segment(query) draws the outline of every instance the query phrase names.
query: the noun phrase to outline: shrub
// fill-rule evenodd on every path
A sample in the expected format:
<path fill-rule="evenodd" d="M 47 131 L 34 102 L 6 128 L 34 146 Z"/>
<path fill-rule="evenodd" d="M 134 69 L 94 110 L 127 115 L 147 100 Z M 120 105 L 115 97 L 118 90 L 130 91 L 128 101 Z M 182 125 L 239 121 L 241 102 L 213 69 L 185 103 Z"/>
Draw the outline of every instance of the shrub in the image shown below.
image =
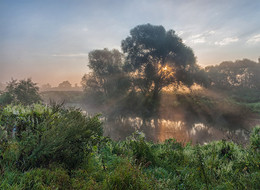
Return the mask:
<path fill-rule="evenodd" d="M 250 144 L 252 149 L 255 150 L 259 151 L 260 149 L 260 126 L 256 126 L 253 130 L 251 135 L 250 138 Z"/>
<path fill-rule="evenodd" d="M 145 140 L 144 134 L 137 131 L 128 139 L 130 147 L 131 147 L 133 151 L 133 155 L 139 165 L 140 164 L 146 165 L 155 164 L 156 162 L 155 157 L 152 151 L 151 145 L 146 141 Z"/>
<path fill-rule="evenodd" d="M 155 188 L 150 180 L 146 177 L 145 176 L 138 167 L 132 166 L 129 162 L 125 161 L 118 165 L 118 166 L 113 172 L 109 174 L 106 180 L 105 179 L 104 189 L 119 190 L 125 189 L 126 190 L 132 190 L 153 189 Z"/>
<path fill-rule="evenodd" d="M 117 142 L 102 136 L 102 128 L 98 116 L 90 117 L 81 114 L 80 110 L 74 109 L 64 109 L 57 105 L 49 107 L 38 105 L 24 106 L 19 105 L 0 108 L 0 189 L 117 189 L 243 189 L 260 189 L 260 180 L 259 127 L 255 128 L 252 133 L 249 147 L 243 147 L 232 142 L 222 140 L 213 142 L 206 145 L 184 145 L 173 139 L 167 140 L 163 143 L 157 143 L 147 142 L 143 133 L 137 132 L 125 140 Z"/>
<path fill-rule="evenodd" d="M 35 83 L 30 79 L 17 81 L 12 79 L 7 85 L 5 91 L 2 95 L 0 93 L 0 105 L 6 105 L 12 103 L 20 103 L 24 105 L 30 105 L 34 103 L 40 102 L 42 101 L 40 96 L 39 93 L 39 86 L 38 88 L 36 83 Z"/>
<path fill-rule="evenodd" d="M 50 108 L 39 105 L 34 105 L 29 107 L 25 107 L 20 105 L 21 106 L 6 107 L 2 110 L 0 124 L 2 125 L 1 129 L 6 132 L 7 135 L 1 137 L 0 144 L 1 151 L 0 152 L 2 157 L 8 158 L 1 161 L 1 164 L 8 166 L 10 162 L 9 156 L 13 159 L 12 162 L 21 170 L 27 170 L 31 168 L 42 166 L 47 166 L 51 163 L 56 162 L 64 165 L 68 168 L 74 168 L 82 162 L 84 158 L 91 150 L 92 146 L 98 143 L 102 132 L 101 123 L 98 118 L 98 115 L 93 117 L 88 117 L 81 114 L 80 110 L 74 109 L 62 109 L 57 107 Z M 16 149 L 15 156 L 11 156 L 13 153 Z M 15 143 L 15 149 L 13 147 Z M 13 151 L 9 151 L 10 148 Z"/>
<path fill-rule="evenodd" d="M 30 190 L 61 189 L 71 189 L 70 178 L 66 170 L 62 169 L 63 168 L 43 169 L 38 168 L 23 173 L 8 171 L 4 176 L 4 180 L 0 181 L 0 189 L 19 189 Z"/>
<path fill-rule="evenodd" d="M 70 178 L 66 170 L 62 169 L 48 170 L 50 169 L 33 169 L 23 174 L 21 179 L 20 186 L 24 189 L 43 189 L 41 190 L 50 189 L 70 189 L 71 184 L 70 183 Z"/>

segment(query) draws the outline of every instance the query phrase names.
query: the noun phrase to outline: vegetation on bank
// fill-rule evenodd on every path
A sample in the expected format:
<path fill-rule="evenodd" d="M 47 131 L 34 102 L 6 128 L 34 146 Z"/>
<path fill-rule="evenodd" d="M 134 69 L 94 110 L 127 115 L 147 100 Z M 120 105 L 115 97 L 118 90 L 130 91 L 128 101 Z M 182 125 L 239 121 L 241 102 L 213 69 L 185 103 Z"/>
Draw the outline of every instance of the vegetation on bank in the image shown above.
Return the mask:
<path fill-rule="evenodd" d="M 146 141 L 143 133 L 137 132 L 123 141 L 116 142 L 102 135 L 102 125 L 97 116 L 90 117 L 83 115 L 78 109 L 64 109 L 57 105 L 49 107 L 38 104 L 34 104 L 30 106 L 10 105 L 0 108 L 0 189 L 214 189 L 260 189 L 260 127 L 256 127 L 252 132 L 250 142 L 246 147 L 227 141 L 218 141 L 203 145 L 192 146 L 188 144 L 184 145 L 171 139 L 159 144 Z"/>

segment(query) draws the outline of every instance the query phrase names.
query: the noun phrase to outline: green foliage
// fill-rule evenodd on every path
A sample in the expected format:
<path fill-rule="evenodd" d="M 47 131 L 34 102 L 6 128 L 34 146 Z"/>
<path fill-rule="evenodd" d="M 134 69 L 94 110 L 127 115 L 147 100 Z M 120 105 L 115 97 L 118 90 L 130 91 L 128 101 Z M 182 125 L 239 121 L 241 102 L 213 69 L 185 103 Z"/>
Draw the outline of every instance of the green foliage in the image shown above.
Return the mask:
<path fill-rule="evenodd" d="M 0 109 L 0 189 L 251 189 L 260 189 L 260 176 L 259 127 L 255 128 L 251 134 L 250 143 L 246 148 L 231 142 L 222 140 L 203 145 L 192 146 L 188 144 L 184 145 L 173 139 L 158 144 L 146 141 L 143 133 L 136 132 L 124 141 L 113 141 L 106 137 L 102 137 L 101 124 L 97 116 L 89 117 L 82 115 L 79 110 L 71 109 L 64 109 L 57 105 L 50 107 L 35 104 L 31 106 L 10 105 Z"/>
<path fill-rule="evenodd" d="M 129 88 L 130 83 L 128 78 L 123 70 L 123 57 L 121 53 L 117 50 L 113 50 L 109 51 L 107 48 L 102 50 L 95 50 L 89 53 L 89 67 L 91 71 L 89 74 L 85 75 L 82 79 L 82 85 L 90 103 L 93 101 L 99 104 L 106 103 L 112 99 L 122 96 L 126 93 Z"/>
<path fill-rule="evenodd" d="M 42 101 L 41 100 L 41 98 L 39 94 L 39 89 L 36 85 L 38 84 L 34 83 L 33 83 L 31 79 L 26 79 L 28 80 L 21 80 L 18 82 L 17 80 L 13 80 L 9 82 L 4 93 L 1 95 L 0 96 L 0 105 L 6 105 L 12 103 L 20 103 L 26 105 L 28 105 Z"/>
<path fill-rule="evenodd" d="M 255 102 L 257 103 L 239 103 L 245 106 L 249 109 L 253 111 L 254 112 L 259 114 L 260 112 L 260 102 Z"/>
<path fill-rule="evenodd" d="M 260 126 L 258 126 L 254 128 L 250 138 L 251 145 L 251 149 L 252 148 L 257 151 L 260 151 Z"/>
<path fill-rule="evenodd" d="M 56 189 L 71 189 L 71 185 L 69 180 L 70 178 L 66 170 L 65 170 L 61 168 L 45 169 L 41 169 L 37 168 L 39 169 L 34 169 L 23 173 L 15 172 L 6 172 L 4 176 L 4 180 L 2 182 L 1 180 L 0 189 L 15 189 L 35 190 Z"/>
<path fill-rule="evenodd" d="M 12 95 L 8 92 L 2 92 L 4 93 L 0 94 L 0 105 L 7 105 L 12 103 L 13 99 Z"/>
<path fill-rule="evenodd" d="M 23 185 L 25 189 L 53 189 L 54 187 L 58 189 L 70 189 L 69 176 L 65 169 L 55 169 L 54 171 L 47 169 L 34 169 L 24 173 L 22 180 L 21 178 L 22 187 Z"/>
<path fill-rule="evenodd" d="M 99 138 L 102 134 L 101 122 L 99 121 L 98 116 L 92 117 L 92 118 L 82 115 L 79 110 L 71 109 L 62 109 L 56 106 L 51 108 L 35 104 L 32 106 L 7 106 L 2 110 L 1 119 L 2 130 L 6 133 L 1 139 L 1 151 L 2 156 L 7 158 L 3 160 L 3 164 L 7 166 L 15 166 L 22 171 L 39 166 L 48 166 L 49 164 L 54 162 L 63 164 L 70 169 L 80 165 L 82 163 L 84 156 L 91 152 L 91 147 L 99 142 Z"/>
<path fill-rule="evenodd" d="M 174 83 L 183 83 L 189 86 L 193 84 L 194 80 L 193 75 L 200 70 L 195 61 L 195 57 L 192 49 L 185 45 L 180 37 L 172 30 L 166 31 L 163 26 L 156 26 L 149 24 L 139 25 L 130 31 L 130 36 L 123 40 L 121 45 L 124 53 L 126 53 L 126 61 L 125 67 L 129 72 L 133 72 L 134 82 L 135 88 L 139 88 L 144 94 L 151 93 L 155 100 L 158 98 L 159 93 L 162 89 L 162 88 Z"/>
<path fill-rule="evenodd" d="M 151 148 L 152 144 L 145 141 L 145 138 L 143 133 L 136 132 L 128 139 L 130 147 L 133 151 L 133 155 L 137 162 L 137 164 L 147 165 L 154 164 L 155 164 L 155 156 L 154 156 Z"/>
<path fill-rule="evenodd" d="M 153 182 L 143 175 L 141 171 L 138 167 L 134 166 L 127 162 L 124 162 L 119 164 L 117 168 L 109 175 L 105 181 L 104 189 L 115 190 L 120 190 L 124 189 L 135 190 L 137 189 L 142 190 L 149 189 L 153 189 L 154 187 L 152 184 Z"/>

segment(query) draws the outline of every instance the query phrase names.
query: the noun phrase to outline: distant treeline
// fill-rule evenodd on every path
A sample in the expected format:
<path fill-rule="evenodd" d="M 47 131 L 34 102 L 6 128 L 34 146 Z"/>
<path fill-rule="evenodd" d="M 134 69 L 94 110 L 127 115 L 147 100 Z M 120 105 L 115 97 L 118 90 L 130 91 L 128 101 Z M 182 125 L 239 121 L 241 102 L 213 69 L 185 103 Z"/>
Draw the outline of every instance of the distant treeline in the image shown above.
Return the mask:
<path fill-rule="evenodd" d="M 40 91 L 82 91 L 82 87 L 80 86 L 78 86 L 77 82 L 73 87 L 72 84 L 68 81 L 64 81 L 61 83 L 56 87 L 52 87 L 49 83 L 45 84 L 40 87 Z"/>
<path fill-rule="evenodd" d="M 209 66 L 205 68 L 205 72 L 207 76 L 208 82 L 208 86 L 212 88 L 216 88 L 225 90 L 236 89 L 254 89 L 259 90 L 260 88 L 260 62 L 255 62 L 248 59 L 244 59 L 242 60 L 238 60 L 234 62 L 228 61 L 222 62 L 221 64 L 214 66 Z"/>

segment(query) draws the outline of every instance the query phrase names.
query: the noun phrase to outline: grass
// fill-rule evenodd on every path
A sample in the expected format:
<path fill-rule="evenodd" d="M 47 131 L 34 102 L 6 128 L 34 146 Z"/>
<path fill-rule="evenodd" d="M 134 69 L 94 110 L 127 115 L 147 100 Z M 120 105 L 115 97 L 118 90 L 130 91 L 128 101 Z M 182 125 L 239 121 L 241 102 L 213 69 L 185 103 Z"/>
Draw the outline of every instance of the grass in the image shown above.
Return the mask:
<path fill-rule="evenodd" d="M 254 103 L 249 103 L 243 104 L 246 106 L 254 112 L 260 114 L 260 102 L 256 102 Z"/>
<path fill-rule="evenodd" d="M 256 127 L 252 132 L 249 144 L 245 148 L 230 141 L 215 141 L 205 145 L 199 145 L 193 146 L 189 143 L 184 145 L 173 139 L 169 139 L 162 143 L 147 142 L 143 133 L 137 132 L 123 141 L 115 141 L 103 136 L 100 127 L 100 123 L 97 117 L 84 117 L 79 110 L 70 110 L 57 107 L 52 107 L 39 109 L 40 105 L 30 107 L 18 106 L 10 106 L 1 109 L 0 114 L 0 189 L 103 189 L 107 190 L 150 189 L 260 189 L 260 127 Z M 20 136 L 9 129 L 15 125 L 20 127 Z"/>

